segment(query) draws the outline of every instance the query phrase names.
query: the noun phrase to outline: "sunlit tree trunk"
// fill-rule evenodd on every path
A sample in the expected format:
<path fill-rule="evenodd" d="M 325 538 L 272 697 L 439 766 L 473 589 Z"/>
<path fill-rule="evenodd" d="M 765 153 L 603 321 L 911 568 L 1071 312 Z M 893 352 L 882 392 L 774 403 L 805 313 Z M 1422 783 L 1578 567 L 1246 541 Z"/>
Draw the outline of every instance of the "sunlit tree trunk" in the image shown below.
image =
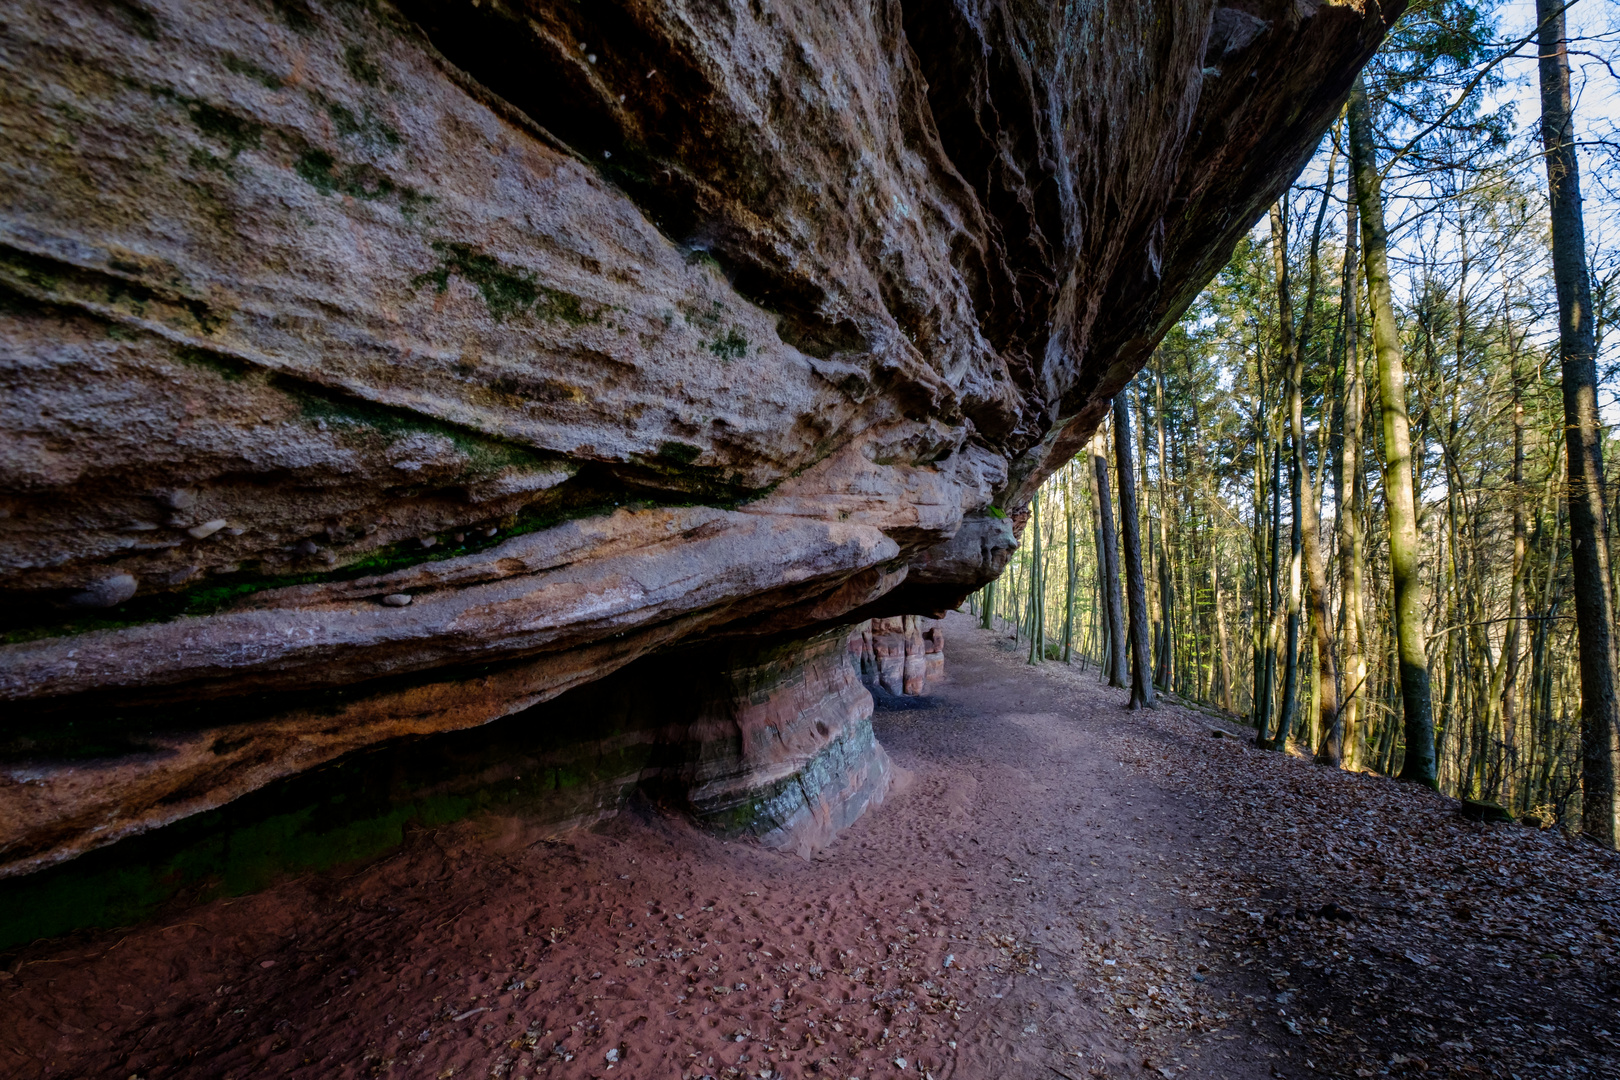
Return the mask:
<path fill-rule="evenodd" d="M 1554 279 L 1559 303 L 1560 347 L 1566 437 L 1573 580 L 1580 659 L 1583 832 L 1612 848 L 1620 838 L 1620 802 L 1616 798 L 1615 776 L 1620 755 L 1620 710 L 1614 683 L 1616 664 L 1612 635 L 1613 619 L 1604 477 L 1601 452 L 1602 432 L 1598 408 L 1595 334 L 1586 254 L 1563 5 L 1556 0 L 1536 0 L 1540 31 L 1540 78 L 1543 142 L 1548 179 Z"/>
<path fill-rule="evenodd" d="M 1419 571 L 1417 518 L 1404 365 L 1393 311 L 1382 200 L 1364 85 L 1358 80 L 1350 102 L 1350 139 L 1362 231 L 1363 260 L 1373 318 L 1373 346 L 1378 365 L 1384 442 L 1384 481 L 1393 590 L 1393 622 L 1396 635 L 1406 747 L 1400 778 L 1433 786 L 1437 783 L 1431 691 L 1423 621 L 1423 588 Z"/>

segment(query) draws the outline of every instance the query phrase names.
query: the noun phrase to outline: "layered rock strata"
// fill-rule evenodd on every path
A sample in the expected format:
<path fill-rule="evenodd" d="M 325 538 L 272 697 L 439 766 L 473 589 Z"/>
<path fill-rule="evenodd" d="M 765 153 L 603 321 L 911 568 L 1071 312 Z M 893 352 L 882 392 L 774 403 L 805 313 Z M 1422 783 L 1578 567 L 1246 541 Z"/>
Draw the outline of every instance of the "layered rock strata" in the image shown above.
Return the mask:
<path fill-rule="evenodd" d="M 1000 572 L 1029 493 L 1086 439 L 1114 393 L 1306 158 L 1399 6 L 1165 0 L 1124 6 L 901 0 L 862 4 L 382 0 L 66 0 L 12 6 L 0 29 L 0 574 L 0 875 L 27 871 L 215 806 L 359 748 L 511 717 L 657 651 L 709 641 L 713 678 L 732 677 L 724 649 L 797 639 L 813 665 L 827 634 L 862 620 L 943 610 Z M 856 700 L 844 691 L 780 699 L 781 757 L 739 757 L 692 780 L 722 807 L 746 806 L 795 835 L 824 835 L 882 790 L 882 751 L 859 736 L 806 756 L 805 730 L 855 731 Z M 784 791 L 797 768 L 804 804 L 741 796 L 749 774 Z"/>

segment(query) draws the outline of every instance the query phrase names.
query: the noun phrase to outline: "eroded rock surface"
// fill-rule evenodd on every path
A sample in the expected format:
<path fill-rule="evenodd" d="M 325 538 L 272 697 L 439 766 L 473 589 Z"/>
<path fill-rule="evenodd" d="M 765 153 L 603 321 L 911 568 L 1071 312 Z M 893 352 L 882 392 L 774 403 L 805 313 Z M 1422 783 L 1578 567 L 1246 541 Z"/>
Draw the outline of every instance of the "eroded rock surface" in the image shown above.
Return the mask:
<path fill-rule="evenodd" d="M 26 871 L 221 803 L 359 747 L 507 717 L 676 644 L 774 641 L 841 690 L 770 697 L 762 717 L 781 753 L 738 757 L 691 782 L 718 806 L 753 806 L 755 832 L 823 838 L 883 790 L 882 750 L 859 732 L 859 688 L 835 630 L 861 620 L 943 610 L 1000 572 L 1029 493 L 1086 439 L 1109 400 L 1306 157 L 1399 6 L 1181 2 L 1057 6 L 1025 0 L 770 3 L 250 0 L 13 4 L 0 34 L 0 595 L 7 631 L 0 653 L 0 875 Z M 740 796 L 800 776 L 801 803 Z M 846 734 L 811 754 L 802 739 L 820 723 Z"/>

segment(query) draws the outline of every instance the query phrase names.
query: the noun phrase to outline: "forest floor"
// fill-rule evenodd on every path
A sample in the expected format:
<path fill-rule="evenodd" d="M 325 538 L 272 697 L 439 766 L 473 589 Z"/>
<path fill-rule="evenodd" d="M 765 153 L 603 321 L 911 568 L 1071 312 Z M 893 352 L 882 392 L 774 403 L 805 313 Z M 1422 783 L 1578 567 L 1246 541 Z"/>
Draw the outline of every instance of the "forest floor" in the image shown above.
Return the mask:
<path fill-rule="evenodd" d="M 880 703 L 875 724 L 898 769 L 890 797 L 812 861 L 720 840 L 644 806 L 593 830 L 539 840 L 521 820 L 490 818 L 414 834 L 394 856 L 179 912 L 147 926 L 39 943 L 12 957 L 0 976 L 0 1077 L 343 1077 L 954 1078 L 1620 1076 L 1620 857 L 1551 830 L 1464 821 L 1452 800 L 1382 778 L 1331 771 L 1249 746 L 1241 728 L 1176 705 L 1134 714 L 1092 675 L 1055 664 L 1026 667 L 1010 642 L 954 615 L 946 622 L 948 682 L 929 698 Z"/>

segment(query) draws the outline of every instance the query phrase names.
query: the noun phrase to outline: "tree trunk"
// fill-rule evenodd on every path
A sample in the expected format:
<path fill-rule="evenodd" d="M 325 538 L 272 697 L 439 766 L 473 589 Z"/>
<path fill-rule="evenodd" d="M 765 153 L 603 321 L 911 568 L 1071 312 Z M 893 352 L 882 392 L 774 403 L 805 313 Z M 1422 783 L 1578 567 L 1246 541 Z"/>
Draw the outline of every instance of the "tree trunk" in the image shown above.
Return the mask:
<path fill-rule="evenodd" d="M 1276 665 L 1285 612 L 1281 597 L 1281 452 L 1280 442 L 1268 441 L 1271 467 L 1271 498 L 1269 552 L 1269 587 L 1268 618 L 1264 642 L 1263 660 L 1264 668 L 1262 697 L 1257 700 L 1256 745 L 1267 748 L 1271 743 L 1271 726 L 1274 712 L 1273 705 L 1276 686 Z"/>
<path fill-rule="evenodd" d="M 1030 552 L 1029 593 L 1026 611 L 1026 620 L 1030 641 L 1027 663 L 1034 664 L 1044 661 L 1044 623 L 1045 619 L 1044 602 L 1044 548 L 1041 533 L 1040 489 L 1032 497 L 1029 527 L 1032 537 Z"/>
<path fill-rule="evenodd" d="M 1301 616 L 1301 545 L 1302 537 L 1300 517 L 1301 498 L 1299 461 L 1297 451 L 1291 466 L 1291 533 L 1283 692 L 1276 730 L 1270 744 L 1270 749 L 1284 751 L 1294 726 L 1297 703 L 1299 675 L 1299 644 Z"/>
<path fill-rule="evenodd" d="M 1115 427 L 1116 473 L 1118 477 L 1121 526 L 1129 608 L 1129 636 L 1131 659 L 1131 693 L 1128 708 L 1151 708 L 1155 706 L 1151 666 L 1147 589 L 1143 569 L 1135 474 L 1132 460 L 1131 429 L 1126 390 L 1122 389 L 1114 398 L 1113 409 Z"/>
<path fill-rule="evenodd" d="M 1282 693 L 1275 732 L 1265 745 L 1274 750 L 1285 750 L 1294 721 L 1297 701 L 1300 617 L 1300 557 L 1301 541 L 1300 518 L 1301 497 L 1299 479 L 1298 443 L 1296 439 L 1289 472 L 1291 519 L 1283 662 Z M 1293 316 L 1287 270 L 1287 235 L 1283 212 L 1283 203 L 1272 204 L 1270 215 L 1276 293 L 1278 298 L 1279 355 L 1287 380 L 1292 383 L 1296 349 L 1294 335 Z M 1280 462 L 1281 446 L 1279 442 L 1274 446 Z M 1290 405 L 1294 391 L 1290 384 Z"/>
<path fill-rule="evenodd" d="M 1615 777 L 1620 748 L 1620 710 L 1614 683 L 1616 662 L 1612 637 L 1613 619 L 1606 508 L 1601 448 L 1602 432 L 1597 399 L 1596 353 L 1590 282 L 1585 260 L 1584 224 L 1575 145 L 1564 8 L 1557 0 L 1536 0 L 1540 31 L 1540 78 L 1543 142 L 1548 179 L 1554 278 L 1559 303 L 1560 347 L 1566 439 L 1573 582 L 1580 664 L 1582 772 L 1582 830 L 1611 848 L 1620 840 L 1620 804 L 1616 798 Z"/>
<path fill-rule="evenodd" d="M 1341 505 L 1337 514 L 1340 537 L 1341 620 L 1343 627 L 1346 689 L 1340 723 L 1342 761 L 1352 769 L 1360 764 L 1360 706 L 1364 698 L 1368 670 L 1364 647 L 1364 539 L 1361 527 L 1363 482 L 1362 439 L 1364 420 L 1364 386 L 1360 348 L 1359 291 L 1357 286 L 1359 253 L 1358 232 L 1353 226 L 1347 229 L 1342 307 L 1345 345 L 1345 396 L 1341 469 Z M 1348 179 L 1353 192 L 1354 174 Z"/>
<path fill-rule="evenodd" d="M 1286 256 L 1287 236 L 1286 223 L 1276 203 L 1271 212 L 1280 318 L 1284 326 L 1284 350 L 1293 359 L 1289 379 L 1291 437 L 1300 490 L 1296 491 L 1295 512 L 1299 519 L 1295 534 L 1301 537 L 1306 589 L 1306 604 L 1315 634 L 1317 689 L 1315 695 L 1318 729 L 1323 734 L 1315 756 L 1318 763 L 1339 766 L 1342 755 L 1342 733 L 1338 712 L 1338 674 L 1333 652 L 1332 625 L 1329 618 L 1326 570 L 1321 550 L 1317 497 L 1305 448 L 1303 413 L 1303 382 L 1304 358 L 1313 328 L 1316 296 L 1320 280 L 1320 241 L 1328 198 L 1324 194 L 1312 233 L 1304 311 L 1297 336 L 1291 331 L 1291 305 Z M 1332 190 L 1337 154 L 1335 149 L 1328 164 L 1325 192 Z"/>
<path fill-rule="evenodd" d="M 1350 136 L 1363 238 L 1363 259 L 1373 318 L 1373 345 L 1378 364 L 1384 443 L 1384 476 L 1393 593 L 1392 614 L 1396 633 L 1406 746 L 1400 778 L 1436 786 L 1436 768 L 1430 679 L 1424 634 L 1422 584 L 1419 571 L 1417 513 L 1412 466 L 1410 423 L 1407 408 L 1404 365 L 1393 309 L 1382 201 L 1364 85 L 1358 80 L 1350 102 Z"/>
<path fill-rule="evenodd" d="M 1154 421 L 1158 459 L 1158 475 L 1154 490 L 1158 507 L 1158 541 L 1157 550 L 1158 596 L 1160 615 L 1158 654 L 1155 664 L 1155 680 L 1159 688 L 1172 691 L 1176 674 L 1174 648 L 1175 636 L 1173 623 L 1175 610 L 1175 590 L 1171 559 L 1170 522 L 1166 494 L 1168 471 L 1167 443 L 1163 421 L 1164 405 L 1163 357 L 1162 353 L 1154 360 L 1155 400 Z"/>
<path fill-rule="evenodd" d="M 1344 628 L 1347 684 L 1342 715 L 1345 766 L 1359 769 L 1363 744 L 1361 706 L 1367 698 L 1368 665 L 1366 651 L 1367 633 L 1365 621 L 1365 476 L 1362 447 L 1365 428 L 1365 381 L 1361 345 L 1359 230 L 1355 228 L 1353 209 L 1346 237 L 1345 272 L 1342 301 L 1345 332 L 1345 406 L 1341 488 L 1344 502 L 1340 515 L 1341 557 L 1341 621 Z M 1354 207 L 1354 169 L 1347 178 L 1347 205 Z"/>
<path fill-rule="evenodd" d="M 1126 638 L 1118 556 L 1119 548 L 1113 511 L 1109 476 L 1106 459 L 1100 449 L 1101 432 L 1091 445 L 1102 541 L 1100 551 L 1099 570 L 1103 576 L 1103 589 L 1109 645 L 1105 668 L 1109 685 L 1122 688 L 1127 685 Z"/>
<path fill-rule="evenodd" d="M 1159 628 L 1155 622 L 1155 613 L 1160 609 L 1157 554 L 1162 540 L 1153 512 L 1148 464 L 1150 460 L 1148 412 L 1145 393 L 1134 380 L 1121 391 L 1129 410 L 1134 405 L 1138 421 L 1132 430 L 1136 441 L 1133 450 L 1137 481 L 1135 492 L 1138 507 L 1140 535 L 1142 540 L 1145 594 L 1148 607 L 1149 681 L 1156 685 L 1154 666 L 1158 657 Z M 1140 393 L 1132 394 L 1132 386 L 1138 386 Z"/>
<path fill-rule="evenodd" d="M 1091 605 L 1092 623 L 1096 631 L 1095 638 L 1099 648 L 1099 678 L 1106 682 L 1111 671 L 1110 649 L 1111 633 L 1108 622 L 1108 611 L 1105 596 L 1105 546 L 1099 507 L 1098 477 L 1096 468 L 1098 431 L 1087 445 L 1085 451 L 1086 460 L 1083 470 L 1088 487 L 1089 498 L 1087 504 L 1089 530 L 1093 544 L 1094 566 L 1093 580 L 1094 588 Z"/>
<path fill-rule="evenodd" d="M 1519 726 L 1518 689 L 1524 607 L 1524 577 L 1527 558 L 1526 518 L 1524 500 L 1525 414 L 1523 399 L 1523 380 L 1519 366 L 1519 356 L 1511 325 L 1504 319 L 1507 330 L 1513 409 L 1513 461 L 1511 479 L 1513 515 L 1513 557 L 1507 628 L 1504 635 L 1500 697 L 1504 733 L 1509 742 L 1510 765 L 1516 765 Z M 1524 811 L 1529 807 L 1521 801 L 1516 806 Z"/>
<path fill-rule="evenodd" d="M 1073 622 L 1076 586 L 1076 537 L 1074 507 L 1073 476 L 1072 468 L 1067 468 L 1063 475 L 1066 563 L 1064 598 L 1064 613 L 1062 637 L 1062 659 L 1065 664 L 1070 664 L 1073 648 Z"/>
<path fill-rule="evenodd" d="M 1235 711 L 1232 677 L 1226 626 L 1224 618 L 1220 582 L 1218 574 L 1218 552 L 1212 543 L 1209 569 L 1219 653 L 1218 657 L 1222 707 L 1228 714 Z"/>
<path fill-rule="evenodd" d="M 1252 650 L 1250 713 L 1257 743 L 1265 736 L 1270 714 L 1270 687 L 1267 677 L 1266 648 L 1269 641 L 1270 616 L 1275 602 L 1268 602 L 1266 590 L 1267 579 L 1262 571 L 1270 550 L 1268 538 L 1266 471 L 1267 466 L 1266 443 L 1262 438 L 1264 401 L 1262 392 L 1255 422 L 1253 505 L 1252 511 L 1254 524 L 1252 542 L 1254 577 L 1252 596 L 1253 611 L 1249 621 Z"/>

